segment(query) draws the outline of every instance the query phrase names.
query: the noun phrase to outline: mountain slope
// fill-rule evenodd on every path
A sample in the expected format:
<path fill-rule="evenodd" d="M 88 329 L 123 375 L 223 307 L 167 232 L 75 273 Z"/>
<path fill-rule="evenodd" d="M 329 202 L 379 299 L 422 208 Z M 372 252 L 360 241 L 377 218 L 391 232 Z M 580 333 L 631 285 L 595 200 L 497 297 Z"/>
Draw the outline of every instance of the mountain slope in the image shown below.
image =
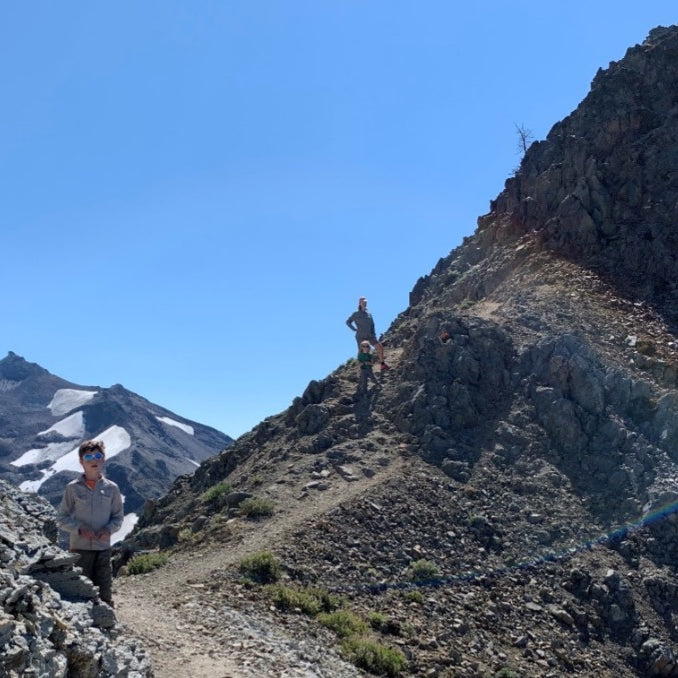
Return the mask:
<path fill-rule="evenodd" d="M 137 513 L 147 499 L 163 495 L 177 476 L 192 472 L 204 460 L 231 444 L 232 439 L 214 429 L 185 419 L 117 385 L 107 388 L 80 386 L 63 379 L 11 352 L 0 363 L 0 477 L 26 490 L 38 492 L 54 505 L 59 501 L 66 482 L 80 472 L 77 453 L 78 444 L 85 438 L 102 438 L 107 444 L 107 474 L 119 484 L 125 497 L 126 513 Z"/>
<path fill-rule="evenodd" d="M 675 225 L 678 195 L 678 27 L 654 29 L 646 41 L 596 75 L 588 97 L 542 141 L 533 145 L 474 233 L 414 285 L 409 306 L 384 334 L 391 369 L 368 395 L 357 394 L 357 364 L 351 360 L 320 382 L 312 382 L 287 411 L 269 418 L 188 477 L 179 478 L 168 495 L 150 504 L 126 547 L 171 546 L 177 562 L 186 562 L 188 551 L 220 554 L 210 569 L 181 570 L 176 579 L 206 586 L 193 593 L 187 613 L 215 599 L 262 613 L 272 604 L 269 590 L 244 585 L 237 575 L 238 558 L 266 545 L 283 563 L 287 584 L 300 589 L 310 585 L 345 594 L 353 611 L 382 622 L 373 625 L 372 636 L 404 653 L 410 675 L 471 677 L 489 675 L 678 676 L 677 574 L 678 420 L 676 333 L 678 276 Z M 273 517 L 250 523 L 236 505 L 248 494 L 273 503 Z M 305 637 L 317 629 L 304 615 L 279 613 L 270 620 Z M 238 493 L 210 502 L 203 493 L 224 480 Z M 430 569 L 430 580 L 414 584 L 411 577 L 422 560 Z"/>

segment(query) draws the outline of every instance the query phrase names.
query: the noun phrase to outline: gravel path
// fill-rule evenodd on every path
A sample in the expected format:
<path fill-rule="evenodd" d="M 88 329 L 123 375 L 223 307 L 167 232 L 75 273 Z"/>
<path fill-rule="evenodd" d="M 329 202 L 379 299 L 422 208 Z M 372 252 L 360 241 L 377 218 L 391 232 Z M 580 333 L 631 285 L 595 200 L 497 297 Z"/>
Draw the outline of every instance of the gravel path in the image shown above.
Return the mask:
<path fill-rule="evenodd" d="M 302 636 L 285 625 L 272 609 L 267 615 L 241 599 L 237 607 L 229 605 L 228 568 L 248 554 L 274 547 L 285 540 L 285 535 L 349 497 L 385 480 L 400 468 L 401 461 L 395 462 L 372 478 L 349 484 L 344 483 L 320 495 L 312 502 L 298 501 L 291 491 L 285 502 L 280 498 L 276 518 L 269 523 L 254 524 L 237 518 L 232 524 L 232 536 L 227 543 L 171 555 L 167 565 L 148 574 L 117 577 L 114 583 L 116 614 L 126 633 L 141 638 L 152 657 L 156 678 L 193 678 L 198 675 L 213 678 L 352 678 L 366 675 L 354 666 L 345 662 L 329 647 L 329 636 L 324 636 L 315 626 Z"/>

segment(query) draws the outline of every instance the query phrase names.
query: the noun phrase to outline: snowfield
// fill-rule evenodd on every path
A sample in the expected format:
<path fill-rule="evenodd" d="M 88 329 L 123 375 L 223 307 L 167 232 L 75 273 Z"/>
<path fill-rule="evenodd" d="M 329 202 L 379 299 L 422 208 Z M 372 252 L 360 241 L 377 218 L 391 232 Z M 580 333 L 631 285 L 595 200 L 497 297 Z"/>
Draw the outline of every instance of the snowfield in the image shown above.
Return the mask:
<path fill-rule="evenodd" d="M 168 417 L 155 417 L 160 421 L 168 425 L 176 427 L 182 430 L 190 435 L 194 435 L 194 428 L 189 425 L 181 423 Z"/>
<path fill-rule="evenodd" d="M 47 435 L 52 432 L 58 433 L 65 438 L 82 438 L 85 432 L 84 415 L 82 411 L 77 411 L 64 419 L 56 423 L 49 428 L 36 434 L 42 436 Z"/>
<path fill-rule="evenodd" d="M 123 523 L 120 530 L 112 535 L 111 544 L 115 544 L 125 539 L 126 536 L 132 531 L 138 520 L 138 517 L 136 513 L 130 513 L 124 515 Z"/>
<path fill-rule="evenodd" d="M 61 416 L 85 404 L 99 392 L 97 391 L 88 391 L 73 389 L 58 389 L 55 393 L 51 401 L 47 406 L 51 411 L 54 416 Z"/>
<path fill-rule="evenodd" d="M 68 442 L 51 443 L 42 448 L 34 448 L 26 452 L 20 457 L 9 464 L 18 467 L 30 464 L 38 464 L 48 460 L 55 461 L 70 453 L 73 449 L 73 442 L 67 441 Z"/>
<path fill-rule="evenodd" d="M 42 471 L 43 475 L 41 479 L 21 483 L 20 489 L 27 492 L 37 492 L 43 483 L 52 476 L 63 471 L 82 472 L 82 467 L 79 460 L 78 451 L 78 446 L 74 447 L 69 443 L 69 451 L 60 456 L 50 467 Z M 131 439 L 128 433 L 124 428 L 114 425 L 93 438 L 103 441 L 105 445 L 106 459 L 110 459 L 131 446 Z M 21 465 L 16 460 L 13 465 Z M 21 456 L 22 460 L 28 453 Z"/>

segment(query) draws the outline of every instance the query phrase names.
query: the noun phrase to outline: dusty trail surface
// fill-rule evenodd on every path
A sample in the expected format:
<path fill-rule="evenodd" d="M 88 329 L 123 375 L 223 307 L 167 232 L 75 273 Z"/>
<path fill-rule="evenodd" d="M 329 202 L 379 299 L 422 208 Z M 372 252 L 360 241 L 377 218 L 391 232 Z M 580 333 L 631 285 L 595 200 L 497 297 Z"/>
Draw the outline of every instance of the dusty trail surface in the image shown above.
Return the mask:
<path fill-rule="evenodd" d="M 283 543 L 287 535 L 301 528 L 307 522 L 390 477 L 401 467 L 402 461 L 394 457 L 393 463 L 372 478 L 341 484 L 300 502 L 292 488 L 276 501 L 277 513 L 270 522 L 254 523 L 237 518 L 230 522 L 231 537 L 225 542 L 171 555 L 167 565 L 148 574 L 116 577 L 114 589 L 117 616 L 126 632 L 142 639 L 152 656 L 156 678 L 193 678 L 198 675 L 213 678 L 352 678 L 364 674 L 328 648 L 329 636 L 324 636 L 323 631 L 311 627 L 302 639 L 285 627 L 273 609 L 268 615 L 241 600 L 237 608 L 229 603 L 234 573 L 232 566 L 248 555 Z"/>

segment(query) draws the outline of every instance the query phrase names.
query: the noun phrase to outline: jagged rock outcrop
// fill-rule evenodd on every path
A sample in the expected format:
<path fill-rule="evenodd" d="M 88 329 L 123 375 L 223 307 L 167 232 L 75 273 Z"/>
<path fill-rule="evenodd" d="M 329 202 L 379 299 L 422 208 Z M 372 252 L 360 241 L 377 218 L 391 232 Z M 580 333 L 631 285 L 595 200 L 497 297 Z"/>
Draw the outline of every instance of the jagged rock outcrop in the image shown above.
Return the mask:
<path fill-rule="evenodd" d="M 0 479 L 0 675 L 10 678 L 32 675 L 49 677 L 97 678 L 125 676 L 135 678 L 153 675 L 149 656 L 143 646 L 133 638 L 123 636 L 112 609 L 98 599 L 98 591 L 75 567 L 75 557 L 54 545 L 56 527 L 53 508 L 40 497 L 24 493 Z"/>
<path fill-rule="evenodd" d="M 534 143 L 526 153 L 515 176 L 508 179 L 504 190 L 491 204 L 491 212 L 479 219 L 474 245 L 483 252 L 474 254 L 475 260 L 484 259 L 493 247 L 514 244 L 525 235 L 536 240 L 540 247 L 599 272 L 627 294 L 655 303 L 674 323 L 678 309 L 676 295 L 678 235 L 673 227 L 678 213 L 678 178 L 675 169 L 678 158 L 678 103 L 674 86 L 678 78 L 678 38 L 674 27 L 654 29 L 643 44 L 630 48 L 623 59 L 598 72 L 593 80 L 590 93 L 573 113 L 553 127 L 545 140 Z"/>

